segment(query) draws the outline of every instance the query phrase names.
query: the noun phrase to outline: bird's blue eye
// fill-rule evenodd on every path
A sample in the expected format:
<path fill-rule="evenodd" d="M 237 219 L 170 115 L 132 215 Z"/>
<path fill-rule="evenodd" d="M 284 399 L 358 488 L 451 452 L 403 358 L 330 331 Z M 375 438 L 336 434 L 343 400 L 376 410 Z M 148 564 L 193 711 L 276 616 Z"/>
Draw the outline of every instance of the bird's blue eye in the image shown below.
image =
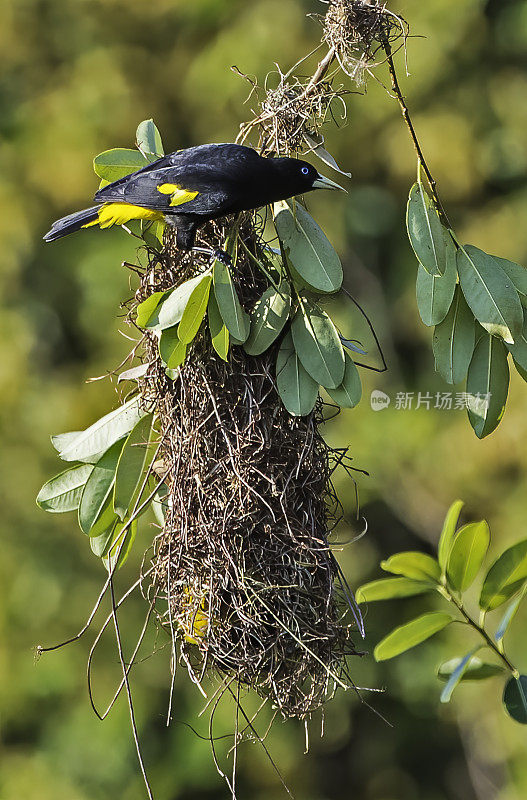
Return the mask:
<path fill-rule="evenodd" d="M 302 174 L 307 175 L 309 174 L 309 168 L 305 166 L 301 169 Z"/>

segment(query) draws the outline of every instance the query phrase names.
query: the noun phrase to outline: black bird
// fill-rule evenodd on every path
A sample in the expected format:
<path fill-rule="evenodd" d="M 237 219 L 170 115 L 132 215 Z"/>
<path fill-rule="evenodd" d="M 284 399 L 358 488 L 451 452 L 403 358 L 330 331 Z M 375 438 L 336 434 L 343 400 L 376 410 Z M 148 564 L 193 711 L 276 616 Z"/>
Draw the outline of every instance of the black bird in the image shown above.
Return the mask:
<path fill-rule="evenodd" d="M 165 221 L 176 228 L 176 244 L 180 249 L 189 250 L 193 248 L 197 229 L 207 221 L 229 214 L 254 209 L 319 188 L 342 189 L 338 184 L 320 175 L 314 167 L 305 161 L 291 158 L 264 158 L 251 148 L 230 143 L 201 145 L 171 153 L 137 171 L 102 188 L 94 196 L 97 205 L 57 220 L 43 239 L 53 241 L 82 228 L 98 225 L 102 228 L 124 224 L 134 219 Z"/>

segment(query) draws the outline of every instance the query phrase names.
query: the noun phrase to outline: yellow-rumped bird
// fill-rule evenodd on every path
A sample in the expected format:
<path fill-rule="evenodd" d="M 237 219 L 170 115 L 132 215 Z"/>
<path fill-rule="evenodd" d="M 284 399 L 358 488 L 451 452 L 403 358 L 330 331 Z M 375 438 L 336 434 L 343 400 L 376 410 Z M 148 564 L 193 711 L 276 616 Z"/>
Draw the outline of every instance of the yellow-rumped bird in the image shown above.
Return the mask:
<path fill-rule="evenodd" d="M 53 241 L 80 229 L 97 225 L 102 228 L 125 224 L 133 219 L 165 221 L 176 228 L 176 246 L 184 250 L 192 250 L 197 230 L 205 222 L 230 214 L 257 208 L 320 188 L 344 190 L 338 184 L 320 175 L 314 167 L 305 161 L 292 158 L 265 158 L 249 147 L 230 143 L 200 145 L 172 153 L 100 189 L 94 196 L 97 205 L 57 220 L 43 239 Z"/>

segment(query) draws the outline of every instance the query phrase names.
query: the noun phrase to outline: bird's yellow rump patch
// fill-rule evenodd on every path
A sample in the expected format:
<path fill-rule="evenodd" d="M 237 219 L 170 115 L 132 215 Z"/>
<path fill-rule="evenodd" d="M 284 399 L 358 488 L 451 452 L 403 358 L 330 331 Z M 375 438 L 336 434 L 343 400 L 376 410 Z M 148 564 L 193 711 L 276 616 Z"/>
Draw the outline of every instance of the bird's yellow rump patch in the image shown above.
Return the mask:
<path fill-rule="evenodd" d="M 116 225 L 122 225 L 132 220 L 149 220 L 164 221 L 164 216 L 162 212 L 127 203 L 120 203 L 119 202 L 102 205 L 98 212 L 98 219 L 81 226 L 84 228 L 99 225 L 101 229 L 107 228 Z"/>
<path fill-rule="evenodd" d="M 171 195 L 170 206 L 178 206 L 194 199 L 199 193 L 198 191 L 188 190 L 176 184 L 165 183 L 157 186 L 158 191 L 163 194 Z"/>

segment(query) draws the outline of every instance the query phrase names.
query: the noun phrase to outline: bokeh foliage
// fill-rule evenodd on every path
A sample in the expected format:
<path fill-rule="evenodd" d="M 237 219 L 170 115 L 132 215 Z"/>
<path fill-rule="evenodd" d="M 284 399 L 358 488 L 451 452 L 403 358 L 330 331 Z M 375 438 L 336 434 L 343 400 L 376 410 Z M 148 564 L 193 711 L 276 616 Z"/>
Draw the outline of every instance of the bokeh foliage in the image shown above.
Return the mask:
<path fill-rule="evenodd" d="M 0 798 L 33 800 L 138 797 L 142 791 L 123 702 L 103 724 L 93 716 L 86 695 L 84 672 L 88 641 L 46 656 L 34 667 L 31 646 L 58 641 L 78 629 L 98 591 L 104 572 L 69 518 L 43 515 L 34 504 L 34 493 L 58 465 L 47 437 L 49 431 L 78 430 L 104 414 L 117 397 L 109 380 L 86 385 L 82 381 L 113 368 L 130 348 L 119 333 L 118 303 L 130 295 L 129 274 L 119 263 L 134 258 L 134 241 L 121 231 L 87 231 L 50 246 L 40 242 L 52 219 L 89 204 L 96 185 L 91 166 L 92 156 L 119 143 L 132 147 L 131 135 L 140 119 L 155 117 L 169 150 L 201 142 L 233 140 L 240 121 L 248 117 L 246 85 L 228 70 L 232 64 L 262 77 L 276 60 L 286 69 L 320 36 L 316 23 L 304 14 L 322 9 L 314 0 L 193 0 L 129 1 L 4 0 L 0 33 L 0 191 L 1 283 L 0 394 L 2 513 L 0 694 L 2 747 Z M 357 465 L 370 471 L 371 478 L 360 478 L 361 511 L 370 523 L 368 533 L 357 544 L 346 544 L 358 532 L 351 488 L 336 476 L 349 521 L 339 532 L 341 562 L 354 587 L 374 577 L 377 562 L 398 550 L 432 549 L 445 512 L 456 495 L 467 499 L 466 520 L 486 518 L 492 526 L 495 554 L 525 535 L 525 391 L 514 375 L 506 415 L 498 430 L 482 442 L 475 439 L 461 410 L 395 409 L 396 392 L 435 393 L 446 387 L 431 370 L 431 332 L 420 323 L 415 302 L 415 260 L 407 242 L 404 221 L 407 190 L 415 169 L 414 155 L 396 105 L 377 82 L 370 81 L 367 97 L 350 96 L 348 126 L 328 131 L 328 146 L 342 167 L 354 173 L 349 197 L 313 196 L 309 205 L 342 255 L 346 286 L 366 306 L 383 344 L 390 368 L 388 374 L 365 376 L 364 401 L 328 426 L 327 435 L 333 445 L 350 444 Z M 409 77 L 401 79 L 422 143 L 460 237 L 519 263 L 527 263 L 527 171 L 526 118 L 527 3 L 523 0 L 408 0 L 391 5 L 408 19 L 417 38 L 409 40 Z M 385 695 L 365 695 L 396 727 L 391 729 L 349 693 L 328 706 L 325 739 L 319 740 L 314 726 L 311 756 L 302 757 L 303 732 L 291 724 L 277 727 L 269 743 L 296 795 L 317 800 L 355 796 L 368 800 L 476 798 L 491 786 L 499 800 L 514 800 L 527 792 L 523 729 L 503 717 L 492 686 L 461 686 L 449 707 L 436 710 L 441 687 L 430 680 L 450 640 L 452 656 L 458 652 L 454 630 L 386 665 L 366 657 L 356 669 L 357 685 L 388 688 Z M 209 745 L 178 722 L 165 729 L 169 656 L 152 634 L 150 651 L 159 650 L 134 673 L 138 716 L 147 761 L 159 797 L 223 798 L 225 789 L 210 760 Z M 241 794 L 258 798 L 283 796 L 275 776 L 258 748 L 246 748 L 239 769 Z M 412 599 L 370 607 L 367 617 L 367 650 L 410 614 Z M 174 717 L 207 732 L 196 716 L 203 701 L 186 680 L 177 681 Z M 110 635 L 98 658 L 97 689 L 109 697 L 120 668 Z M 372 389 L 384 390 L 393 400 L 387 409 L 374 413 L 367 401 Z M 133 635 L 145 610 L 140 599 L 132 601 L 126 633 Z M 524 642 L 510 641 L 510 655 L 524 670 Z M 515 630 L 521 630 L 526 613 L 519 609 Z M 226 708 L 222 716 L 226 730 L 233 719 Z"/>

